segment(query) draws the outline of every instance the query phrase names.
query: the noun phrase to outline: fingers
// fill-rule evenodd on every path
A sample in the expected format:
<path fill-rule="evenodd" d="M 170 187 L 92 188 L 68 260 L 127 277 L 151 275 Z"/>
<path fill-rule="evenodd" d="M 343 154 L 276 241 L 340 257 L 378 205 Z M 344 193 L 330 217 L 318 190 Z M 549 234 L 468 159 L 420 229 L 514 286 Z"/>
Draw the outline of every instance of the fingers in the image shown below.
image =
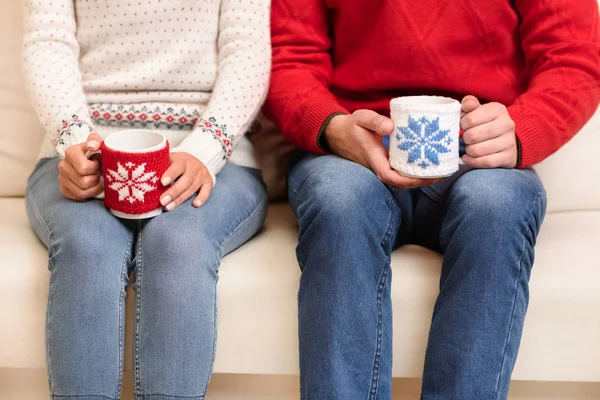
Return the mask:
<path fill-rule="evenodd" d="M 386 157 L 378 157 L 371 160 L 371 168 L 379 179 L 385 184 L 401 189 L 407 189 L 425 186 L 438 182 L 440 180 L 411 178 L 400 175 L 399 173 L 392 169 Z"/>
<path fill-rule="evenodd" d="M 80 175 L 74 168 L 74 167 L 65 160 L 62 160 L 58 165 L 59 175 L 63 176 L 74 183 L 80 190 L 87 190 L 96 187 L 100 182 L 100 174 L 96 173 L 89 175 Z"/>
<path fill-rule="evenodd" d="M 369 110 L 358 110 L 353 113 L 353 115 L 356 124 L 363 128 L 379 134 L 383 136 L 391 134 L 394 128 L 394 125 L 392 120 L 373 111 Z"/>
<path fill-rule="evenodd" d="M 66 162 L 73 166 L 74 170 L 80 175 L 91 175 L 97 173 L 99 169 L 99 164 L 97 160 L 93 159 L 88 159 L 86 156 L 86 143 L 70 146 L 65 153 L 65 158 Z"/>
<path fill-rule="evenodd" d="M 181 176 L 186 170 L 186 166 L 184 162 L 176 161 L 175 160 L 165 172 L 161 178 L 161 182 L 163 186 L 167 186 Z"/>
<path fill-rule="evenodd" d="M 180 204 L 181 204 L 180 197 L 184 194 L 188 194 L 188 198 L 199 189 L 200 183 L 196 179 L 193 173 L 187 172 L 180 176 L 178 180 L 161 196 L 160 203 L 164 206 L 167 211 L 170 211 Z"/>
<path fill-rule="evenodd" d="M 466 154 L 472 157 L 477 158 L 501 152 L 510 148 L 516 144 L 513 136 L 504 134 L 496 138 L 489 140 L 472 144 L 466 146 Z"/>
<path fill-rule="evenodd" d="M 481 157 L 475 158 L 467 154 L 462 157 L 463 162 L 468 165 L 474 168 L 486 169 L 495 168 L 512 168 L 516 163 L 516 161 L 513 153 L 509 151 L 502 151 L 502 152 L 491 154 Z"/>
<path fill-rule="evenodd" d="M 505 106 L 499 103 L 488 103 L 477 108 L 472 111 L 465 114 L 461 119 L 460 126 L 463 131 L 466 131 L 470 129 L 493 121 L 497 118 L 504 115 L 508 115 Z"/>
<path fill-rule="evenodd" d="M 186 189 L 174 200 L 165 207 L 168 212 L 182 204 L 188 199 L 194 195 L 198 190 L 201 184 L 200 177 L 196 177 L 192 184 Z"/>
<path fill-rule="evenodd" d="M 101 193 L 102 191 L 102 186 L 100 183 L 88 189 L 84 190 L 80 188 L 71 180 L 67 177 L 61 174 L 60 173 L 58 178 L 60 183 L 61 193 L 66 197 L 73 200 L 78 201 L 84 201 L 89 199 Z"/>
<path fill-rule="evenodd" d="M 94 152 L 99 150 L 100 149 L 100 145 L 103 139 L 101 137 L 98 133 L 94 132 L 95 133 L 90 134 L 87 139 L 85 145 L 85 150 L 90 151 Z"/>
<path fill-rule="evenodd" d="M 63 196 L 68 199 L 72 200 L 77 201 L 74 194 L 69 190 L 61 184 L 60 187 L 60 191 Z"/>
<path fill-rule="evenodd" d="M 203 184 L 201 187 L 198 195 L 193 202 L 194 207 L 200 208 L 208 199 L 212 191 L 213 185 L 212 178 L 211 181 Z"/>
<path fill-rule="evenodd" d="M 463 139 L 466 145 L 478 143 L 493 139 L 510 132 L 514 132 L 515 124 L 513 120 L 508 116 L 501 116 L 491 122 L 471 128 L 465 131 L 464 130 Z"/>
<path fill-rule="evenodd" d="M 200 190 L 200 192 L 194 201 L 192 206 L 200 207 L 208 198 L 212 189 L 212 179 L 206 170 L 204 174 L 197 174 L 188 185 L 189 178 L 188 174 L 184 174 L 173 186 L 161 199 L 161 203 L 167 211 L 171 211 L 182 204 Z M 178 185 L 181 181 L 183 181 L 183 185 L 179 186 Z"/>
<path fill-rule="evenodd" d="M 478 99 L 474 96 L 469 95 L 464 97 L 461 104 L 462 106 L 462 112 L 464 113 L 468 113 L 473 111 L 479 107 L 481 106 L 481 105 Z"/>

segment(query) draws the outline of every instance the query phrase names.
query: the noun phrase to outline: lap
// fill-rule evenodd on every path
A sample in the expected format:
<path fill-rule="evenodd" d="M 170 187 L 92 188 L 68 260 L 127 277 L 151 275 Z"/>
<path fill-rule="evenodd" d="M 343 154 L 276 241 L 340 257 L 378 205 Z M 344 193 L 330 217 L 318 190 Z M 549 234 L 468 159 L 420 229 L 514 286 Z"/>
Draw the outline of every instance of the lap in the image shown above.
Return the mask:
<path fill-rule="evenodd" d="M 387 187 L 367 168 L 336 156 L 323 156 L 300 153 L 292 164 L 289 173 L 288 186 L 290 202 L 297 217 L 301 220 L 307 215 L 315 215 L 306 211 L 303 205 L 316 201 L 320 207 L 335 210 L 335 217 L 342 222 L 344 217 L 353 218 L 366 213 L 370 213 L 377 202 L 393 200 L 400 211 L 401 221 L 396 237 L 396 245 L 415 243 L 440 251 L 439 234 L 450 208 L 457 214 L 484 214 L 490 217 L 502 217 L 508 226 L 513 216 L 515 221 L 536 214 L 542 220 L 546 205 L 543 185 L 533 169 L 522 170 L 514 169 L 473 169 L 462 165 L 459 173 L 438 184 L 414 190 L 401 190 Z"/>
<path fill-rule="evenodd" d="M 110 214 L 104 205 L 102 200 L 95 199 L 85 202 L 75 202 L 64 197 L 60 191 L 60 185 L 58 179 L 58 158 L 41 159 L 28 181 L 26 200 L 28 215 L 33 228 L 37 235 L 44 244 L 51 249 L 56 242 L 74 245 L 78 243 L 82 245 L 99 247 L 104 244 L 108 246 L 118 240 L 128 241 L 134 227 L 126 221 L 120 220 Z"/>
<path fill-rule="evenodd" d="M 533 169 L 522 170 L 516 169 L 473 169 L 460 176 L 449 189 L 446 198 L 448 206 L 462 207 L 466 211 L 475 212 L 479 211 L 486 212 L 510 212 L 514 214 L 520 210 L 531 211 L 535 206 L 545 211 L 545 192 L 541 181 Z"/>
<path fill-rule="evenodd" d="M 268 206 L 267 201 L 267 193 L 259 171 L 254 169 L 238 166 L 234 164 L 227 163 L 217 176 L 217 182 L 207 202 L 199 208 L 192 207 L 192 198 L 170 212 L 166 212 L 144 223 L 142 229 L 143 241 L 153 241 L 157 244 L 166 242 L 169 247 L 194 249 L 203 246 L 211 246 L 219 251 L 222 256 L 234 250 L 252 237 L 261 227 L 264 222 Z"/>
<path fill-rule="evenodd" d="M 392 193 L 377 177 L 372 171 L 361 165 L 334 155 L 320 155 L 305 153 L 298 153 L 290 166 L 288 177 L 288 190 L 292 208 L 296 209 L 302 200 L 309 199 L 318 199 L 335 206 L 344 208 L 349 211 L 347 206 L 360 205 L 357 210 L 368 208 L 367 200 L 373 201 L 382 200 L 389 202 L 393 201 Z"/>
<path fill-rule="evenodd" d="M 546 200 L 543 185 L 533 169 L 524 170 L 512 169 L 479 169 L 463 168 L 459 173 L 443 182 L 421 189 L 422 195 L 416 197 L 414 209 L 414 228 L 411 234 L 411 242 L 422 245 L 441 252 L 440 234 L 444 226 L 448 228 L 467 218 L 473 221 L 479 221 L 477 226 L 509 230 L 520 224 L 535 220 L 537 230 L 545 215 Z M 466 232 L 470 235 L 476 235 L 476 232 Z"/>

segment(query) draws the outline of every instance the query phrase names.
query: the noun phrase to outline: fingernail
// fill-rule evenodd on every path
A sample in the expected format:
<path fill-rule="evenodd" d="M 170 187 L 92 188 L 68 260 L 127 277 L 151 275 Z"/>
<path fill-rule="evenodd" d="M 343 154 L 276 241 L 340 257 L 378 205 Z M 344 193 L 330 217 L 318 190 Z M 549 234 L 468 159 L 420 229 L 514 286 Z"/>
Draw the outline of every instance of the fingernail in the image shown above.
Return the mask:
<path fill-rule="evenodd" d="M 160 201 L 161 205 L 165 206 L 166 205 L 171 202 L 171 196 L 167 195 L 163 197 L 162 197 Z"/>
<path fill-rule="evenodd" d="M 198 200 L 197 199 L 194 203 L 196 207 L 200 207 L 202 205 L 202 201 Z"/>
<path fill-rule="evenodd" d="M 171 182 L 171 178 L 167 176 L 168 177 L 163 177 L 161 181 L 162 185 L 165 186 L 169 185 Z"/>
<path fill-rule="evenodd" d="M 99 146 L 99 142 L 95 140 L 92 140 L 88 141 L 86 146 L 89 148 L 95 148 Z"/>
<path fill-rule="evenodd" d="M 392 121 L 388 119 L 386 119 L 381 123 L 379 129 L 381 134 L 382 133 L 387 133 L 391 132 L 394 128 L 394 125 Z"/>
<path fill-rule="evenodd" d="M 172 202 L 166 206 L 167 211 L 168 211 L 172 210 L 175 206 L 175 204 L 176 203 Z"/>

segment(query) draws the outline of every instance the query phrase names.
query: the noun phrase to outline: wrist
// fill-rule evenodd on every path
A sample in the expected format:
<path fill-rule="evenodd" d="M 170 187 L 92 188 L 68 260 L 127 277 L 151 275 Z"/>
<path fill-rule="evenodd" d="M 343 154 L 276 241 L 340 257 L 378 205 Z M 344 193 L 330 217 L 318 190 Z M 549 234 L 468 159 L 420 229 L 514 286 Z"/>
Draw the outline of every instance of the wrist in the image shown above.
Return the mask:
<path fill-rule="evenodd" d="M 327 147 L 328 151 L 335 153 L 335 149 L 337 141 L 344 129 L 346 119 L 348 116 L 344 114 L 335 114 L 337 115 L 332 115 L 323 131 L 322 138 L 322 142 L 324 142 Z"/>
<path fill-rule="evenodd" d="M 346 115 L 340 112 L 336 112 L 327 117 L 322 126 L 317 136 L 317 144 L 320 149 L 325 152 L 331 153 L 331 147 L 328 140 L 327 133 L 326 133 L 330 126 L 332 120 L 337 119 L 339 120 L 338 116 L 343 116 Z"/>

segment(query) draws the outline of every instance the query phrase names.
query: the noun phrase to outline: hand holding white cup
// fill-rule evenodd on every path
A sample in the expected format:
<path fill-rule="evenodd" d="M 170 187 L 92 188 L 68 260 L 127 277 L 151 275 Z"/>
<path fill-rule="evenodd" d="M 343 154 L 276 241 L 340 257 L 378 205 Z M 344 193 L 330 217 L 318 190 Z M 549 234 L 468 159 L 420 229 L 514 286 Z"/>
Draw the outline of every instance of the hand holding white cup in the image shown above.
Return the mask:
<path fill-rule="evenodd" d="M 394 123 L 394 130 L 390 139 L 390 163 L 393 169 L 405 176 L 419 178 L 444 178 L 453 174 L 459 169 L 459 140 L 461 109 L 461 105 L 458 101 L 449 98 L 432 96 L 412 96 L 393 99 L 390 104 L 391 112 L 391 118 Z"/>

